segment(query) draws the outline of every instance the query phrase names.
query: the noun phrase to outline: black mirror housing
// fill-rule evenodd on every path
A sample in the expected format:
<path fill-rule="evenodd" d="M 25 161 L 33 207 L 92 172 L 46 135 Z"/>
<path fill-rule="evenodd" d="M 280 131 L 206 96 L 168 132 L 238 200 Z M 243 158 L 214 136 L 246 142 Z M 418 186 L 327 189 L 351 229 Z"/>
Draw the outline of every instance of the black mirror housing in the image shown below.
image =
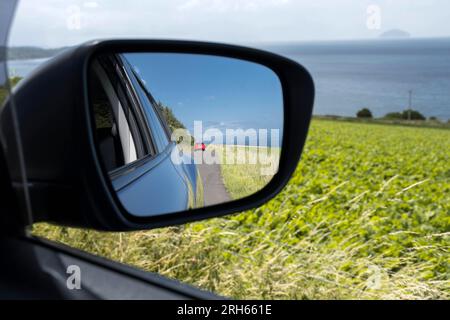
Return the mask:
<path fill-rule="evenodd" d="M 222 44 L 184 41 L 142 40 L 108 40 L 91 42 L 67 50 L 41 67 L 20 83 L 0 114 L 2 142 L 3 150 L 17 148 L 13 124 L 5 120 L 12 107 L 16 109 L 21 145 L 24 158 L 24 168 L 20 168 L 20 161 L 11 156 L 17 152 L 5 152 L 13 186 L 18 190 L 27 187 L 33 222 L 49 222 L 60 225 L 110 231 L 123 231 L 147 229 L 179 224 L 228 214 L 253 208 L 262 204 L 276 195 L 286 184 L 297 166 L 306 138 L 311 118 L 314 98 L 314 85 L 310 74 L 300 65 L 286 58 L 264 51 Z M 273 178 L 263 189 L 248 197 L 222 204 L 171 214 L 149 217 L 138 217 L 130 215 L 123 207 L 113 191 L 97 152 L 93 134 L 93 118 L 88 99 L 88 68 L 92 58 L 97 54 L 122 51 L 138 52 L 191 53 L 236 58 L 264 65 L 278 74 L 283 89 L 284 121 L 282 149 L 278 171 Z M 23 186 L 21 176 L 24 171 L 27 185 Z"/>

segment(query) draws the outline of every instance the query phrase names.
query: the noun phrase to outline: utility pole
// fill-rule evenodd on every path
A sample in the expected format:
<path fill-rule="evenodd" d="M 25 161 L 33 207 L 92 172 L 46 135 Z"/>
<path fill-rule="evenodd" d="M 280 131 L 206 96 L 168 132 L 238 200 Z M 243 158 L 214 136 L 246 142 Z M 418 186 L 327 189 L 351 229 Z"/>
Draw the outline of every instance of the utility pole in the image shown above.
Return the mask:
<path fill-rule="evenodd" d="M 407 91 L 409 92 L 409 101 L 408 116 L 408 121 L 411 121 L 411 117 L 412 101 L 412 95 L 413 91 L 411 90 Z"/>

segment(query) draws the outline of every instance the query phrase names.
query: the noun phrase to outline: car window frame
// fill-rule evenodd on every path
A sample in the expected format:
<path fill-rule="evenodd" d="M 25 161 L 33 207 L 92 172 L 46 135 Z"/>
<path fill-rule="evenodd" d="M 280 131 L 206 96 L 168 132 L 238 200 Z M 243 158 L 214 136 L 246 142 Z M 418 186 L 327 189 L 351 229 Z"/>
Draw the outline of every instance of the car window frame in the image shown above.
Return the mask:
<path fill-rule="evenodd" d="M 170 150 L 174 144 L 170 139 L 166 129 L 165 122 L 161 120 L 161 115 L 157 112 L 154 103 L 155 100 L 151 101 L 151 106 L 166 134 L 168 139 L 168 144 L 162 150 L 158 150 L 154 140 L 152 128 L 148 124 L 147 116 L 137 93 L 123 63 L 118 54 L 107 55 L 109 61 L 103 61 L 109 70 L 108 76 L 110 82 L 112 76 L 117 82 L 117 86 L 114 86 L 117 96 L 121 99 L 121 103 L 126 104 L 133 116 L 131 117 L 135 123 L 134 127 L 139 133 L 139 138 L 145 141 L 146 135 L 148 138 L 148 147 L 151 151 L 138 156 L 138 159 L 108 172 L 108 174 L 113 184 L 115 180 L 120 177 L 129 176 L 126 180 L 121 182 L 115 189 L 118 191 L 128 184 L 132 183 L 159 164 L 163 158 L 170 154 Z M 140 172 L 137 176 L 132 172 Z M 144 170 L 140 169 L 143 166 L 147 166 Z M 118 90 L 123 91 L 120 96 Z M 145 89 L 146 94 L 149 92 Z"/>
<path fill-rule="evenodd" d="M 124 109 L 123 103 L 119 97 L 118 93 L 103 66 L 96 60 L 92 65 L 93 76 L 97 77 L 100 84 L 108 100 L 110 110 L 114 125 L 115 125 L 119 135 L 119 139 L 121 146 L 120 150 L 124 164 L 125 165 L 133 162 L 138 159 L 137 137 L 133 125 L 133 116 L 128 111 Z M 131 152 L 134 159 L 127 162 L 127 157 L 129 160 Z M 129 138 L 128 144 L 123 141 Z M 121 125 L 123 120 L 125 126 Z M 117 101 L 117 111 L 115 105 Z M 134 151 L 129 151 L 131 147 Z M 124 166 L 122 165 L 118 167 Z"/>
<path fill-rule="evenodd" d="M 149 122 L 153 122 L 153 120 L 148 118 L 150 112 L 155 118 L 155 120 L 162 129 L 161 131 L 153 125 L 149 125 L 153 137 L 156 141 L 156 137 L 162 136 L 166 140 L 160 144 L 163 144 L 160 148 L 155 141 L 155 146 L 158 150 L 157 154 L 163 152 L 171 143 L 171 135 L 168 129 L 166 122 L 158 110 L 156 101 L 151 94 L 148 89 L 136 73 L 134 68 L 123 55 L 124 54 L 119 54 L 118 56 L 124 68 L 124 72 L 126 73 L 135 94 L 139 102 L 140 107 L 143 111 L 147 121 Z M 141 90 L 145 97 L 148 101 L 149 109 L 147 114 L 145 104 L 142 100 L 139 94 L 136 90 Z M 135 88 L 135 84 L 139 86 L 139 88 Z M 158 132 L 154 131 L 158 130 Z"/>
<path fill-rule="evenodd" d="M 162 115 L 160 110 L 157 105 L 157 103 L 153 96 L 149 91 L 147 87 L 143 82 L 141 78 L 137 75 L 134 69 L 132 69 L 132 71 L 137 81 L 149 100 L 153 107 L 153 109 L 161 124 L 163 128 L 168 139 L 170 140 L 172 132 L 172 131 L 169 127 L 167 122 L 163 115 Z"/>
<path fill-rule="evenodd" d="M 103 56 L 98 58 L 99 63 L 106 73 L 108 80 L 111 84 L 117 97 L 120 102 L 134 140 L 136 149 L 137 159 L 131 162 L 117 168 L 111 171 L 116 171 L 123 167 L 131 164 L 146 156 L 148 153 L 148 147 L 146 143 L 145 137 L 142 136 L 142 132 L 139 123 L 139 115 L 136 114 L 135 109 L 131 106 L 133 105 L 127 92 L 127 89 L 123 82 L 120 73 L 118 72 L 118 65 L 112 56 Z"/>

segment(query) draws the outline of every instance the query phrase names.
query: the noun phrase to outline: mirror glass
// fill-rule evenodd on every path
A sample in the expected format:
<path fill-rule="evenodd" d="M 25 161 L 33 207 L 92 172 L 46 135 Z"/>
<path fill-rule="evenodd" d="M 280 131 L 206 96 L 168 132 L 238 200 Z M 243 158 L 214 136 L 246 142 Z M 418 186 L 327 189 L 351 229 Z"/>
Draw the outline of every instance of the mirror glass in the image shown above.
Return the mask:
<path fill-rule="evenodd" d="M 218 204 L 246 197 L 262 189 L 277 172 L 281 148 L 283 124 L 283 99 L 281 82 L 273 70 L 255 63 L 226 57 L 195 54 L 169 53 L 115 53 L 98 55 L 91 61 L 89 69 L 89 98 L 95 121 L 95 138 L 99 155 L 113 187 L 125 209 L 132 215 L 143 217 L 172 213 Z"/>

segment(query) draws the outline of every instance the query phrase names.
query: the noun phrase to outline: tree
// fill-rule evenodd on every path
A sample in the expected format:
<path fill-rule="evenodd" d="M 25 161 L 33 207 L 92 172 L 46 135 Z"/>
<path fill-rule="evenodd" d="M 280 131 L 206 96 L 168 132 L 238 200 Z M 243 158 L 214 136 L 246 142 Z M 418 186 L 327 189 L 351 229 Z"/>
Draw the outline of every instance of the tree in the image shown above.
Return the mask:
<path fill-rule="evenodd" d="M 169 127 L 172 131 L 178 129 L 185 129 L 185 127 L 182 122 L 177 119 L 174 114 L 172 110 L 167 106 L 166 106 L 160 102 L 157 102 L 157 106 L 161 114 L 162 114 L 166 121 Z"/>
<path fill-rule="evenodd" d="M 388 113 L 383 117 L 387 119 L 400 120 L 402 119 L 402 113 L 398 112 L 392 112 Z"/>
<path fill-rule="evenodd" d="M 186 129 L 185 125 L 179 120 L 177 119 L 172 110 L 172 109 L 165 105 L 159 101 L 156 104 L 161 114 L 172 132 L 177 129 Z M 194 139 L 191 135 L 190 140 L 191 138 L 190 144 L 194 146 Z M 177 141 L 178 144 L 181 141 Z"/>
<path fill-rule="evenodd" d="M 403 119 L 408 120 L 408 119 L 413 120 L 426 120 L 426 117 L 423 115 L 418 111 L 410 109 L 403 111 L 402 115 Z"/>
<path fill-rule="evenodd" d="M 373 118 L 373 116 L 370 110 L 366 108 L 362 108 L 364 109 L 359 110 L 356 115 L 357 115 L 357 118 Z"/>
<path fill-rule="evenodd" d="M 429 121 L 437 122 L 441 122 L 440 121 L 437 117 L 433 116 L 431 116 L 430 118 L 429 116 Z"/>
<path fill-rule="evenodd" d="M 407 119 L 414 120 L 426 120 L 425 116 L 420 113 L 419 111 L 407 109 L 402 112 L 393 112 L 389 113 L 384 116 L 385 119 L 404 120 L 409 120 Z"/>

